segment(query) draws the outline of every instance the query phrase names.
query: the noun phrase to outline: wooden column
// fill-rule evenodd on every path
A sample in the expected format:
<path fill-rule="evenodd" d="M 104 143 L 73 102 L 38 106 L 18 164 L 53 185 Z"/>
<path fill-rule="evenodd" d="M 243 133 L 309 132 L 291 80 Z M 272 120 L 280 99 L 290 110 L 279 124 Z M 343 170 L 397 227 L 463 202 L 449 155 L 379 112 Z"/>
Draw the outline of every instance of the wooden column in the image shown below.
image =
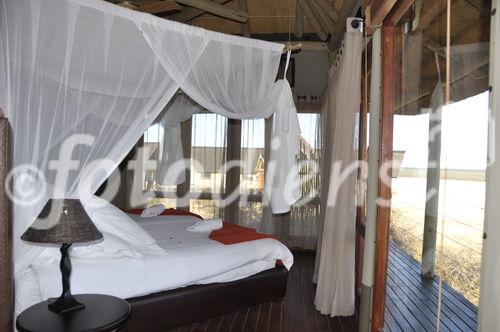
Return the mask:
<path fill-rule="evenodd" d="M 241 160 L 241 120 L 232 119 L 228 119 L 227 138 L 227 161 Z M 233 167 L 227 170 L 225 191 L 226 195 L 233 193 L 238 187 L 240 183 L 240 179 L 241 167 Z M 240 201 L 239 198 L 225 206 L 224 217 L 225 219 L 237 224 L 239 223 L 239 213 L 240 209 L 239 205 Z"/>
<path fill-rule="evenodd" d="M 429 122 L 428 163 L 427 174 L 426 193 L 433 193 L 426 201 L 425 210 L 422 255 L 421 274 L 425 277 L 433 278 L 435 274 L 435 264 L 436 250 L 439 203 L 440 171 L 441 145 L 441 105 L 433 105 L 429 114 Z"/>
<path fill-rule="evenodd" d="M 367 174 L 365 169 L 362 167 L 358 169 L 358 193 L 357 197 L 358 202 L 356 222 L 357 223 L 356 242 L 357 243 L 356 250 L 356 288 L 357 290 L 361 288 L 361 283 L 363 260 L 364 241 L 366 210 L 365 202 L 366 194 L 366 178 Z M 367 136 L 368 92 L 368 76 L 366 70 L 362 76 L 362 89 L 359 122 L 358 135 L 359 139 L 358 146 L 358 160 L 363 163 L 367 163 Z M 364 51 L 363 68 L 364 70 L 367 65 L 367 54 L 368 50 L 366 47 Z"/>
<path fill-rule="evenodd" d="M 177 197 L 179 197 L 177 200 L 177 208 L 189 211 L 190 205 L 189 199 L 184 197 L 190 193 L 190 179 L 191 173 L 189 167 L 186 171 L 186 182 L 182 183 L 177 186 Z M 181 137 L 184 155 L 184 159 L 191 159 L 191 138 L 192 120 L 190 119 L 181 123 Z"/>
<path fill-rule="evenodd" d="M 377 212 L 376 244 L 374 281 L 372 315 L 372 331 L 375 332 L 383 328 L 384 324 L 385 302 L 388 260 L 389 238 L 391 186 L 390 168 L 387 173 L 383 174 L 385 181 L 379 180 L 378 197 L 384 203 L 378 205 Z M 394 36 L 396 29 L 394 26 L 383 25 L 382 30 L 382 106 L 380 123 L 381 127 L 380 134 L 380 159 L 379 164 L 382 166 L 392 163 L 393 116 L 394 80 L 394 66 L 395 62 L 394 49 Z"/>

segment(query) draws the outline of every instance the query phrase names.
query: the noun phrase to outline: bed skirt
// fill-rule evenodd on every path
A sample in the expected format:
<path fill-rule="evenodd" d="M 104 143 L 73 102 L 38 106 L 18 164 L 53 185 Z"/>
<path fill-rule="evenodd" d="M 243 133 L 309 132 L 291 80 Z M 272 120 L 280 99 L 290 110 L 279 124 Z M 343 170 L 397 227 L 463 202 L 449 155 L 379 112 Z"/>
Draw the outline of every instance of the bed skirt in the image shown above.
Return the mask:
<path fill-rule="evenodd" d="M 128 299 L 132 307 L 132 313 L 127 326 L 122 331 L 162 332 L 195 322 L 204 320 L 244 308 L 271 301 L 279 301 L 284 297 L 286 292 L 288 270 L 282 266 L 277 267 L 240 280 L 224 283 L 216 283 L 205 285 L 195 285 Z"/>

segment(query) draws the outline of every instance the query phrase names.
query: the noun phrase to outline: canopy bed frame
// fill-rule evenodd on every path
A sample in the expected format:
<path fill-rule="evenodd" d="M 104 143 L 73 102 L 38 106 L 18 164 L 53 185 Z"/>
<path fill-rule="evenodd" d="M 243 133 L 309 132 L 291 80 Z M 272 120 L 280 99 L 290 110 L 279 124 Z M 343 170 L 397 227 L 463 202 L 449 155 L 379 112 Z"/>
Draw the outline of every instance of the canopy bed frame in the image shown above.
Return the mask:
<path fill-rule="evenodd" d="M 128 299 L 132 306 L 132 316 L 124 331 L 163 331 L 247 307 L 271 301 L 279 301 L 285 296 L 287 285 L 287 269 L 280 265 L 273 269 L 265 271 L 237 281 L 204 285 L 195 285 Z M 14 303 L 12 257 L 12 222 L 10 210 L 10 201 L 5 190 L 1 190 L 0 196 L 0 331 L 9 331 L 13 328 Z M 11 166 L 10 149 L 10 127 L 7 118 L 0 118 L 0 181 L 4 184 Z"/>
<path fill-rule="evenodd" d="M 9 199 L 3 190 L 0 195 L 0 331 L 11 330 L 13 326 L 13 276 L 29 266 L 43 249 L 28 245 L 19 238 L 49 198 L 59 191 L 67 198 L 79 198 L 96 191 L 175 96 L 180 89 L 197 104 L 211 112 L 235 119 L 276 118 L 272 138 L 277 142 L 271 151 L 268 165 L 290 170 L 290 179 L 299 178 L 294 162 L 297 154 L 300 130 L 290 85 L 285 79 L 275 80 L 284 46 L 280 44 L 225 35 L 170 21 L 96 0 L 44 0 L 43 5 L 37 0 L 0 0 L 0 16 L 6 27 L 0 31 L 0 105 L 5 115 L 1 125 L 0 179 L 5 180 L 11 163 L 15 167 L 25 164 L 29 169 L 13 175 L 14 181 L 27 174 L 27 185 L 43 197 L 27 207 Z M 282 298 L 286 289 L 286 273 L 283 267 L 276 268 L 235 282 L 188 287 L 132 299 L 133 311 L 129 330 L 163 330 L 251 305 Z M 297 180 L 290 189 L 285 176 L 270 177 L 266 188 L 272 213 L 285 213 L 301 195 Z M 68 173 L 68 180 L 58 184 L 48 162 L 78 155 L 79 169 Z M 180 122 L 176 117 L 166 126 L 175 128 Z M 33 169 L 40 171 L 41 176 L 30 176 Z M 178 115 L 186 116 L 186 108 L 181 108 Z M 161 317 L 173 312 L 181 313 L 167 318 Z M 88 192 L 80 193 L 82 183 Z M 9 145 L 7 139 L 11 132 L 13 136 Z M 60 152 L 69 146 L 72 152 Z M 292 195 L 283 195 L 289 188 Z M 9 148 L 14 152 L 11 159 Z"/>

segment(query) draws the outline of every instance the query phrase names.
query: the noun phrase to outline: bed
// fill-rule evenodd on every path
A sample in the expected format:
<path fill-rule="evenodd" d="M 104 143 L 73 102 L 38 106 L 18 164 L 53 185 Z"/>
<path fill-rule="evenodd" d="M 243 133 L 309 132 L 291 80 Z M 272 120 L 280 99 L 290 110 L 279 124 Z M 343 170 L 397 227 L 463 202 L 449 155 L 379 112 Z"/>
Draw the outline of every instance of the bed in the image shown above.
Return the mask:
<path fill-rule="evenodd" d="M 137 257 L 135 251 L 118 257 L 97 251 L 99 244 L 72 248 L 72 292 L 108 294 L 128 299 L 133 308 L 132 315 L 126 331 L 163 331 L 249 306 L 273 300 L 277 301 L 284 297 L 286 291 L 287 273 L 293 263 L 293 257 L 288 248 L 275 239 L 269 238 L 227 245 L 210 239 L 207 233 L 188 232 L 187 228 L 196 224 L 200 219 L 194 215 L 179 215 L 173 214 L 148 218 L 126 214 L 107 202 L 107 205 L 89 214 L 108 241 L 107 234 L 115 227 L 124 227 L 125 237 L 139 237 L 141 232 L 147 233 L 155 242 L 156 249 L 143 251 Z M 58 255 L 54 246 L 28 269 L 16 277 L 16 314 L 33 304 L 50 297 L 57 297 L 61 291 Z M 131 226 L 138 227 L 127 230 L 127 226 L 122 226 L 126 217 Z M 100 220 L 106 220 L 105 227 Z M 115 229 L 116 235 L 121 236 Z"/>

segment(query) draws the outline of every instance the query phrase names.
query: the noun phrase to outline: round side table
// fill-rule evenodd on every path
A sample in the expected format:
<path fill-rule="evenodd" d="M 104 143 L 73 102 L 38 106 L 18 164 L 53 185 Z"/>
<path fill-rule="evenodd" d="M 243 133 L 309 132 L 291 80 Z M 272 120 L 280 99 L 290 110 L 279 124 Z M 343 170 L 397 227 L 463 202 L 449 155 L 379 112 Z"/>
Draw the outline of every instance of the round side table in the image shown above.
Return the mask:
<path fill-rule="evenodd" d="M 16 327 L 21 332 L 62 332 L 93 331 L 97 332 L 112 331 L 116 330 L 125 326 L 130 315 L 131 309 L 130 305 L 127 301 L 113 296 L 94 294 L 73 295 L 77 300 L 85 305 L 84 309 L 77 310 L 64 314 L 58 314 L 48 309 L 48 301 L 44 301 L 34 305 L 27 309 L 19 315 L 16 321 Z"/>

